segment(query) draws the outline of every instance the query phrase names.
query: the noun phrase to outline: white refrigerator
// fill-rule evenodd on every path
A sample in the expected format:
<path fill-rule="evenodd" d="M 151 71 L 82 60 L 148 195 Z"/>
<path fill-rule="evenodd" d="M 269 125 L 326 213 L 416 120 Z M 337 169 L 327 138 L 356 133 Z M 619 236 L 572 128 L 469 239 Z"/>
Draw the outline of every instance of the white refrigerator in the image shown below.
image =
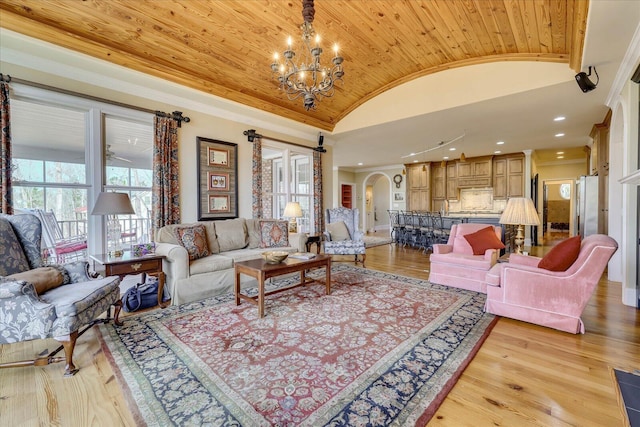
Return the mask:
<path fill-rule="evenodd" d="M 589 235 L 598 233 L 599 214 L 598 203 L 598 176 L 580 176 L 578 183 L 577 199 L 578 213 L 578 231 L 581 237 L 583 238 Z"/>

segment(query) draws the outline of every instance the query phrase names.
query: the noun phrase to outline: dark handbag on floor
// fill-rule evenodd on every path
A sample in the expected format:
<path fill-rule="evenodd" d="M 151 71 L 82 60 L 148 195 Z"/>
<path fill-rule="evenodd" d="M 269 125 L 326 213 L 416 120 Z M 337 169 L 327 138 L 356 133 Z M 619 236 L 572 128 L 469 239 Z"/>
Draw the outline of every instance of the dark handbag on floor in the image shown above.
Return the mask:
<path fill-rule="evenodd" d="M 142 282 L 128 289 L 122 298 L 124 312 L 131 312 L 153 307 L 158 305 L 158 279 L 155 277 L 150 277 L 146 278 L 144 273 Z"/>

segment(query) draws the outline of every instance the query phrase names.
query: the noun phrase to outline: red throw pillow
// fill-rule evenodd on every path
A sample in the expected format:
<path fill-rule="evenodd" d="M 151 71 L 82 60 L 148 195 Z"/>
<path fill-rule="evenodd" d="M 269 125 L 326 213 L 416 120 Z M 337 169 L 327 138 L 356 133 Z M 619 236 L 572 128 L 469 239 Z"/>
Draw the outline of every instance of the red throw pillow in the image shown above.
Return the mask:
<path fill-rule="evenodd" d="M 487 249 L 504 249 L 505 247 L 496 234 L 493 226 L 488 226 L 473 233 L 464 235 L 464 237 L 472 248 L 474 255 L 484 255 Z"/>
<path fill-rule="evenodd" d="M 581 240 L 579 235 L 577 235 L 561 242 L 554 246 L 541 260 L 538 265 L 539 268 L 557 272 L 562 271 L 566 271 L 576 260 L 579 254 L 581 245 Z"/>

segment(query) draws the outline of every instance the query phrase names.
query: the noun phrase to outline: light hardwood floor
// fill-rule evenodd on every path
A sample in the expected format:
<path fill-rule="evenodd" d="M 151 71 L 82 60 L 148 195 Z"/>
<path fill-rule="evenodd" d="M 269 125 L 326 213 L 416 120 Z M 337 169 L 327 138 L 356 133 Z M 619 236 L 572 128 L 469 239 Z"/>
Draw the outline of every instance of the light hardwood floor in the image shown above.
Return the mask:
<path fill-rule="evenodd" d="M 621 303 L 621 284 L 602 279 L 583 316 L 587 331 L 585 335 L 574 335 L 504 318 L 499 321 L 482 347 L 430 422 L 428 426 L 622 426 L 623 420 L 610 370 L 615 367 L 629 370 L 640 369 L 640 311 Z M 0 370 L 0 426 L 131 426 L 135 425 L 110 366 L 92 330 L 79 339 L 74 360 L 80 371 L 75 377 L 64 379 L 62 375 L 63 364 Z M 367 268 L 427 279 L 429 267 L 428 256 L 417 250 L 387 245 L 367 249 Z M 51 340 L 0 346 L 0 361 L 26 359 L 58 344 Z M 532 248 L 532 254 L 540 254 L 549 248 Z"/>

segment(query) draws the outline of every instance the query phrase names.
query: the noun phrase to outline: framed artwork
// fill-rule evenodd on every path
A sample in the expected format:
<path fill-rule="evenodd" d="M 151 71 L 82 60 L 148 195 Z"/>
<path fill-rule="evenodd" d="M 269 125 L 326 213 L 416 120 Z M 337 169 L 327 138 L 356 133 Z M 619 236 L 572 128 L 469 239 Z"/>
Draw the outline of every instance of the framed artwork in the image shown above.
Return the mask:
<path fill-rule="evenodd" d="M 228 150 L 224 150 L 208 147 L 208 161 L 209 165 L 214 166 L 227 166 L 229 162 L 229 154 Z"/>
<path fill-rule="evenodd" d="M 229 219 L 238 217 L 238 194 L 237 171 L 237 144 L 203 137 L 197 137 L 198 193 L 198 221 L 205 220 Z"/>
<path fill-rule="evenodd" d="M 220 173 L 208 172 L 208 178 L 209 190 L 220 191 L 228 191 L 229 187 L 228 182 L 229 184 L 229 174 L 224 173 Z"/>
<path fill-rule="evenodd" d="M 210 213 L 223 212 L 229 212 L 230 208 L 229 203 L 229 195 L 223 195 L 221 196 L 217 195 L 209 195 L 208 210 Z"/>
<path fill-rule="evenodd" d="M 398 202 L 402 202 L 405 200 L 404 197 L 404 193 L 400 192 L 394 192 L 394 201 Z"/>

